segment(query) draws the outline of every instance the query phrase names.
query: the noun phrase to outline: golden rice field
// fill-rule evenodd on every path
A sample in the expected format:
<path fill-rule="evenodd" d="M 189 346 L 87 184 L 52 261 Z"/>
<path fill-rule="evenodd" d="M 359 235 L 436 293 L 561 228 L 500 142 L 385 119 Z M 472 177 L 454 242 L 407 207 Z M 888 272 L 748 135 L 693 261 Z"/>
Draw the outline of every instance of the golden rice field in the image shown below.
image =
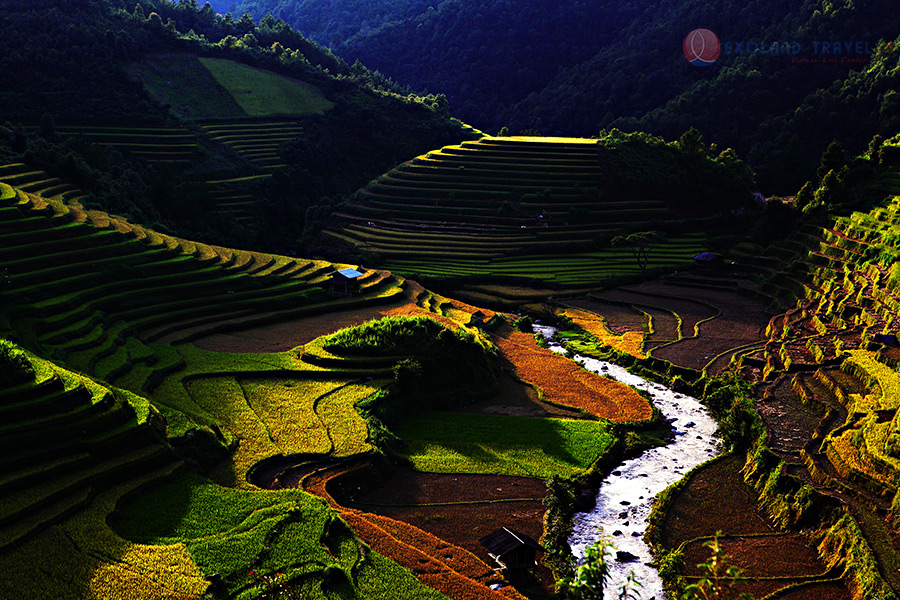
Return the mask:
<path fill-rule="evenodd" d="M 594 416 L 618 422 L 634 422 L 650 419 L 652 415 L 651 405 L 632 388 L 585 370 L 570 360 L 537 345 L 532 335 L 505 327 L 492 338 L 503 355 L 511 362 L 518 377 L 539 387 L 545 400 L 579 409 Z"/>
<path fill-rule="evenodd" d="M 643 331 L 627 331 L 618 336 L 610 331 L 606 319 L 596 314 L 585 310 L 574 308 L 566 308 L 559 313 L 569 318 L 577 325 L 595 337 L 603 345 L 608 346 L 618 351 L 640 358 L 645 358 L 646 354 L 643 350 L 644 335 Z"/>

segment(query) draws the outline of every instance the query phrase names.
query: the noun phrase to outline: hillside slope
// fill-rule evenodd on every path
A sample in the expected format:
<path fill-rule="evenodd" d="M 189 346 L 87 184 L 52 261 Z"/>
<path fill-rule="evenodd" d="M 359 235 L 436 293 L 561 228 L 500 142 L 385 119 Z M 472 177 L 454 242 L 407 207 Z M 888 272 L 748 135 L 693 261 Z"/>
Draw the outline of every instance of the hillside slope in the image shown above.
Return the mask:
<path fill-rule="evenodd" d="M 434 146 L 470 138 L 473 134 L 448 115 L 439 98 L 399 95 L 383 87 L 370 71 L 358 65 L 353 68 L 287 26 L 271 18 L 261 23 L 217 16 L 207 7 L 149 1 L 138 4 L 97 0 L 49 10 L 21 8 L 0 15 L 0 64 L 8 79 L 8 93 L 0 94 L 0 108 L 8 122 L 0 133 L 0 156 L 8 163 L 24 163 L 84 191 L 83 204 L 197 239 L 289 253 L 300 249 L 310 207 L 327 214 L 332 197 L 348 194 L 394 164 Z M 210 220 L 206 209 L 218 207 Z"/>
<path fill-rule="evenodd" d="M 899 33 L 892 18 L 894 5 L 886 0 L 863 3 L 835 3 L 813 0 L 793 4 L 767 0 L 738 5 L 663 0 L 649 5 L 639 2 L 495 2 L 488 4 L 467 0 L 452 0 L 416 16 L 379 25 L 376 21 L 360 25 L 354 35 L 328 40 L 338 55 L 351 62 L 358 59 L 401 83 L 447 96 L 453 113 L 487 131 L 535 129 L 546 135 L 592 135 L 605 128 L 645 131 L 671 138 L 694 126 L 720 145 L 734 147 L 765 175 L 761 182 L 779 193 L 791 193 L 800 184 L 782 160 L 772 157 L 770 140 L 787 127 L 797 139 L 791 145 L 791 158 L 811 162 L 830 141 L 802 124 L 803 116 L 793 114 L 799 106 L 825 96 L 818 109 L 834 122 L 857 111 L 852 96 L 826 91 L 866 65 L 879 40 L 893 41 Z M 685 59 L 681 47 L 688 32 L 698 28 L 712 29 L 723 45 L 719 58 L 708 68 L 694 68 Z M 861 152 L 871 135 L 893 132 L 877 123 L 865 127 L 843 128 L 836 136 L 847 147 Z M 327 12 L 331 5 L 319 5 L 323 13 L 316 21 L 291 21 L 313 36 L 319 24 L 340 18 Z M 251 7 L 260 14 L 286 6 L 284 2 L 256 0 Z M 772 118 L 781 125 L 761 131 L 760 125 Z M 842 50 L 833 57 L 831 44 L 842 43 Z M 750 46 L 767 48 L 767 52 L 748 53 Z M 772 43 L 783 50 L 770 53 Z"/>
<path fill-rule="evenodd" d="M 521 596 L 479 556 L 425 530 L 355 508 L 340 491 L 345 475 L 380 478 L 390 466 L 381 452 L 403 450 L 386 426 L 428 408 L 472 409 L 471 422 L 505 429 L 507 435 L 453 468 L 508 476 L 526 451 L 547 476 L 580 474 L 613 450 L 615 439 L 605 418 L 628 422 L 653 416 L 648 402 L 635 392 L 596 376 L 578 378 L 577 395 L 558 379 L 579 368 L 520 334 L 513 352 L 498 343 L 520 380 L 501 373 L 488 328 L 504 323 L 500 316 L 441 296 L 383 270 L 223 248 L 172 237 L 99 211 L 85 210 L 75 201 L 37 195 L 0 183 L 0 408 L 7 459 L 0 466 L 0 564 L 11 574 L 0 583 L 2 597 L 26 596 L 35 599 L 199 598 L 204 593 L 252 600 L 276 589 L 310 598 L 330 598 L 331 589 L 358 598 L 484 598 L 521 600 Z M 364 271 L 349 294 L 331 284 L 336 271 L 351 266 Z M 543 446 L 545 435 L 534 435 L 535 427 L 579 448 L 576 455 Z M 543 507 L 526 524 L 540 535 Z M 538 356 L 549 365 L 539 373 L 527 367 Z M 492 509 L 492 520 L 505 515 L 505 503 Z M 553 404 L 540 401 L 539 383 Z M 524 407 L 532 416 L 509 416 Z M 497 462 L 485 456 L 518 456 Z"/>
<path fill-rule="evenodd" d="M 0 281 L 0 336 L 14 339 L 37 354 L 25 354 L 4 339 L 0 345 L 0 401 L 7 458 L 0 469 L 0 562 L 7 570 L 0 596 L 35 598 L 197 598 L 207 591 L 252 598 L 288 583 L 313 597 L 323 597 L 336 576 L 362 598 L 382 598 L 390 585 L 392 597 L 443 599 L 393 562 L 369 550 L 322 502 L 301 491 L 263 492 L 249 483 L 251 471 L 264 459 L 335 460 L 370 454 L 367 424 L 353 406 L 384 388 L 391 375 L 392 357 L 363 361 L 313 348 L 268 354 L 204 352 L 185 341 L 231 330 L 311 316 L 328 322 L 328 315 L 407 303 L 404 282 L 383 271 L 367 271 L 352 296 L 330 294 L 331 273 L 342 265 L 225 249 L 170 237 L 117 218 L 0 184 L 0 230 L 3 277 Z M 141 491 L 162 486 L 170 490 L 161 501 L 119 513 Z M 208 469 L 216 484 L 194 474 Z M 434 578 L 462 579 L 454 570 Z M 480 583 L 462 578 L 470 586 L 487 591 Z"/>

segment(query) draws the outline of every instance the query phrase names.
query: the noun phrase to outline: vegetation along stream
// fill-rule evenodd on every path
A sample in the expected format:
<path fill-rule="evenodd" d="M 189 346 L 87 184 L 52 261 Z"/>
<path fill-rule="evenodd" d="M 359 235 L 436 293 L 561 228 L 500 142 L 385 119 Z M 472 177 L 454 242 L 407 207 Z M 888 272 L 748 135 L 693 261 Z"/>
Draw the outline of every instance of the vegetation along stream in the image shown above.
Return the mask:
<path fill-rule="evenodd" d="M 618 590 L 625 582 L 630 572 L 640 584 L 639 593 L 644 600 L 665 598 L 660 578 L 655 568 L 649 565 L 653 558 L 650 549 L 643 539 L 652 505 L 659 493 L 680 479 L 691 469 L 718 454 L 717 424 L 697 399 L 674 391 L 630 373 L 624 367 L 575 354 L 574 360 L 582 362 L 585 368 L 649 393 L 655 404 L 674 429 L 674 440 L 669 444 L 651 449 L 623 463 L 607 477 L 599 489 L 595 508 L 589 512 L 576 514 L 569 542 L 576 557 L 583 558 L 585 548 L 605 537 L 615 548 L 610 566 L 609 590 Z M 547 338 L 551 350 L 563 354 L 566 350 L 554 340 L 555 328 L 535 325 L 535 331 Z"/>

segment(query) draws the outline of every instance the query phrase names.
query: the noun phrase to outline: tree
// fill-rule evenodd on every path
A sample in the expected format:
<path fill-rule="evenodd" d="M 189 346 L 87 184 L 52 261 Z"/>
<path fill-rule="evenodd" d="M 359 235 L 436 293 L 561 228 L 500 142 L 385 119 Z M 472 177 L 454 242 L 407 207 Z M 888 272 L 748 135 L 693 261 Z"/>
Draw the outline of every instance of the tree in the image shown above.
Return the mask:
<path fill-rule="evenodd" d="M 200 10 L 199 15 L 200 21 L 204 24 L 208 26 L 214 23 L 216 14 L 210 3 L 206 2 Z"/>
<path fill-rule="evenodd" d="M 807 206 L 814 202 L 814 192 L 815 190 L 811 182 L 807 181 L 800 189 L 795 198 L 794 204 L 798 209 L 802 210 Z"/>
<path fill-rule="evenodd" d="M 692 127 L 683 134 L 679 139 L 678 145 L 680 149 L 687 153 L 694 154 L 701 154 L 705 152 L 705 147 L 703 137 L 699 130 L 692 126 Z"/>
<path fill-rule="evenodd" d="M 832 141 L 823 153 L 820 159 L 820 163 L 817 172 L 817 174 L 821 183 L 830 171 L 839 172 L 846 164 L 846 158 L 844 150 L 840 143 L 836 141 Z"/>
<path fill-rule="evenodd" d="M 162 21 L 160 15 L 156 12 L 151 12 L 147 20 L 152 30 L 159 32 L 164 30 L 165 26 Z"/>
<path fill-rule="evenodd" d="M 649 254 L 655 244 L 663 238 L 663 234 L 658 231 L 646 231 L 644 232 L 637 232 L 622 236 L 622 235 L 612 238 L 611 245 L 615 247 L 628 247 L 631 251 L 640 268 L 642 277 L 646 275 L 646 270 L 649 260 Z"/>
<path fill-rule="evenodd" d="M 880 151 L 884 143 L 884 138 L 880 135 L 876 134 L 870 141 L 867 150 L 866 156 L 877 165 L 879 164 L 880 156 Z"/>
<path fill-rule="evenodd" d="M 847 198 L 847 187 L 844 182 L 844 178 L 849 168 L 845 166 L 839 170 L 831 170 L 826 173 L 822 179 L 820 187 L 814 192 L 814 206 L 828 205 L 835 206 L 843 204 Z"/>

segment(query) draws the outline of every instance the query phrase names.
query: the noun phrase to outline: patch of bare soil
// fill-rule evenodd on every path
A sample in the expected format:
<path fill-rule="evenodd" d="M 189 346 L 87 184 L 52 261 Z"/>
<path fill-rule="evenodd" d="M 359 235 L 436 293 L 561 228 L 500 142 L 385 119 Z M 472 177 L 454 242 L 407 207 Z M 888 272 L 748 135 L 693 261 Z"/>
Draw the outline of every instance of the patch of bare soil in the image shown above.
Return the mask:
<path fill-rule="evenodd" d="M 682 331 L 685 338 L 693 335 L 695 325 L 700 321 L 716 315 L 716 311 L 710 306 L 692 299 L 662 294 L 672 286 L 665 286 L 661 291 L 654 288 L 645 288 L 638 286 L 636 287 L 615 289 L 594 296 L 629 303 L 640 306 L 662 307 L 678 314 L 682 320 Z"/>
<path fill-rule="evenodd" d="M 779 600 L 847 600 L 849 592 L 845 584 L 841 581 L 835 581 L 833 582 L 821 582 L 811 583 L 783 593 L 779 596 Z"/>
<path fill-rule="evenodd" d="M 662 532 L 662 543 L 668 548 L 676 548 L 683 542 L 700 537 L 713 535 L 718 531 L 731 535 L 773 533 L 772 529 L 757 509 L 755 492 L 745 484 L 739 472 L 742 465 L 738 458 L 727 458 L 716 462 L 696 472 L 690 481 L 677 495 L 666 517 Z"/>
<path fill-rule="evenodd" d="M 825 417 L 824 413 L 804 404 L 792 388 L 792 379 L 788 376 L 783 376 L 766 389 L 766 393 L 756 400 L 755 406 L 769 434 L 769 447 L 788 462 L 800 462 L 800 453 L 806 443 L 814 436 L 816 429 Z"/>
<path fill-rule="evenodd" d="M 677 343 L 654 350 L 653 357 L 666 359 L 677 365 L 697 369 L 701 369 L 718 354 L 744 345 L 765 339 L 765 328 L 768 323 L 764 302 L 748 295 L 707 289 L 699 289 L 669 285 L 657 282 L 652 282 L 628 288 L 651 293 L 670 296 L 675 299 L 697 301 L 713 306 L 722 312 L 716 317 L 699 325 L 700 336 L 693 339 L 685 339 Z M 665 306 L 664 299 L 659 299 L 660 303 Z M 684 334 L 691 335 L 692 331 Z"/>
<path fill-rule="evenodd" d="M 478 540 L 501 527 L 507 527 L 539 540 L 543 532 L 543 516 L 546 509 L 541 502 L 547 492 L 543 481 L 531 478 L 483 475 L 439 474 L 417 472 L 407 468 L 397 468 L 389 478 L 371 486 L 359 485 L 357 490 L 349 489 L 340 499 L 350 507 L 404 521 L 471 552 L 488 564 L 496 564 Z M 545 590 L 552 590 L 553 578 L 549 570 L 542 566 L 535 571 Z"/>

